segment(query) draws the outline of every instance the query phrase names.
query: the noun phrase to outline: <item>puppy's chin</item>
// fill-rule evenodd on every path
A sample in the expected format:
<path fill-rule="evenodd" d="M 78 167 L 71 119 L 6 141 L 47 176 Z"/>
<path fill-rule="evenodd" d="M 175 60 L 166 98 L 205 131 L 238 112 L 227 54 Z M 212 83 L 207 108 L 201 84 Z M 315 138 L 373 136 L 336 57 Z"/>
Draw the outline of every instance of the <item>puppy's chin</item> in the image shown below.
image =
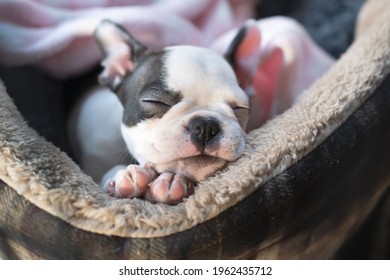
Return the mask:
<path fill-rule="evenodd" d="M 191 157 L 179 159 L 171 162 L 161 164 L 157 164 L 153 167 L 160 173 L 165 172 L 170 172 L 182 174 L 184 176 L 195 182 L 198 182 L 209 177 L 226 166 L 227 161 L 219 158 L 207 156 L 200 155 Z"/>

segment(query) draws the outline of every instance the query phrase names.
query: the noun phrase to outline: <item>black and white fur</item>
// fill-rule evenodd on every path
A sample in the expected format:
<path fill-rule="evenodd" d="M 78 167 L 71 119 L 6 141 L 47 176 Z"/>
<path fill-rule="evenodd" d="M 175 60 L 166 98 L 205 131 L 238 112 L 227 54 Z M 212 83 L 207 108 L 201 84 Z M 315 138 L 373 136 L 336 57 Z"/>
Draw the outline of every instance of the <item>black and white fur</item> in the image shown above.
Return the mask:
<path fill-rule="evenodd" d="M 191 192 L 188 185 L 206 178 L 222 168 L 229 162 L 237 160 L 243 152 L 245 145 L 244 135 L 249 113 L 249 101 L 247 95 L 239 86 L 234 70 L 225 58 L 212 50 L 191 46 L 178 46 L 168 47 L 158 52 L 152 52 L 132 37 L 126 30 L 110 21 L 105 20 L 96 28 L 95 37 L 104 56 L 103 64 L 104 70 L 99 79 L 106 89 L 94 89 L 82 103 L 77 113 L 74 138 L 83 159 L 82 164 L 86 170 L 96 170 L 100 158 L 106 169 L 116 160 L 108 160 L 116 156 L 113 150 L 122 148 L 120 133 L 128 150 L 139 165 L 121 166 L 108 176 L 113 178 L 105 185 L 108 192 L 120 196 L 140 197 L 144 196 L 153 201 L 171 203 L 178 203 Z M 179 188 L 178 193 L 171 195 L 172 188 Z M 104 174 L 94 174 L 96 180 Z M 234 48 L 228 56 L 234 57 Z M 98 140 L 92 139 L 99 134 Z"/>

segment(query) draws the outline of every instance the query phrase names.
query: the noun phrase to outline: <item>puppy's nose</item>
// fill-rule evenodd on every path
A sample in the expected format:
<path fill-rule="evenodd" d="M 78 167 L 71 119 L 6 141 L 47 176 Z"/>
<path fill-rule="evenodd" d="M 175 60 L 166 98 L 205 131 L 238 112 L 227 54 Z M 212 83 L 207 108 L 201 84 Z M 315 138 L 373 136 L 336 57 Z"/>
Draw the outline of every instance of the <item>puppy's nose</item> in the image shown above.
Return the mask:
<path fill-rule="evenodd" d="M 203 148 L 204 148 L 213 141 L 220 132 L 221 131 L 219 123 L 215 118 L 210 117 L 204 118 L 200 117 L 196 117 L 191 119 L 189 123 L 188 129 L 190 132 L 191 138 L 193 142 Z"/>

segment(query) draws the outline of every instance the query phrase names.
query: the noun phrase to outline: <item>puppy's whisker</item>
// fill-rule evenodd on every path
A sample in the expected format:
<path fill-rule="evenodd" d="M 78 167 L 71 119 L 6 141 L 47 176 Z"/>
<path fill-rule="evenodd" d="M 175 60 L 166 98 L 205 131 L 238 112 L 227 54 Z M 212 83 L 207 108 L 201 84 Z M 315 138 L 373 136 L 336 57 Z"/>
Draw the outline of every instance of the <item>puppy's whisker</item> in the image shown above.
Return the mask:
<path fill-rule="evenodd" d="M 115 151 L 111 153 L 111 155 L 112 157 L 117 159 L 117 164 L 128 164 L 133 163 L 134 159 L 133 158 L 129 152 L 127 148 L 120 148 Z"/>

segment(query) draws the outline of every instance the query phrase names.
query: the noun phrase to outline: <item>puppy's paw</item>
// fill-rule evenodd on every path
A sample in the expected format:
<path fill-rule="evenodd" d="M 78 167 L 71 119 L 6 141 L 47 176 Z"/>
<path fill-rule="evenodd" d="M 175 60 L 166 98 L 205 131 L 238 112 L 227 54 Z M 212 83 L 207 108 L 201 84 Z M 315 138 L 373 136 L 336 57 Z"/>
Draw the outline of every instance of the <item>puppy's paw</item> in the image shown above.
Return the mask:
<path fill-rule="evenodd" d="M 152 182 L 158 175 L 156 171 L 152 167 L 147 165 L 143 167 L 136 165 L 130 165 L 126 167 L 128 168 L 118 170 L 113 179 L 109 179 L 104 186 L 105 191 L 109 194 L 116 197 L 125 198 L 142 197 L 147 189 L 150 182 Z"/>
<path fill-rule="evenodd" d="M 182 175 L 167 172 L 159 175 L 157 179 L 150 183 L 148 188 L 145 194 L 146 199 L 152 202 L 159 202 L 169 204 L 177 204 L 190 195 L 194 192 L 194 183 L 187 178 Z"/>

